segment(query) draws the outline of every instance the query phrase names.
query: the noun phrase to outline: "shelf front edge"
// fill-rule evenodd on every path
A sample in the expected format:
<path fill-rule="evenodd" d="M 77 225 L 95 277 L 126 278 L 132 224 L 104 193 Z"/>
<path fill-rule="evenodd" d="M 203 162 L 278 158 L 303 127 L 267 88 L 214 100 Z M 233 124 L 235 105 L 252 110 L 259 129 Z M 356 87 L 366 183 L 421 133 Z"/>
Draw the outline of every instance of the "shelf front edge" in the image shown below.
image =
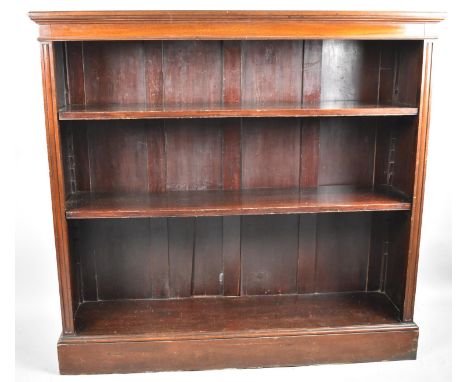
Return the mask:
<path fill-rule="evenodd" d="M 363 107 L 359 107 L 335 108 L 274 108 L 268 109 L 256 108 L 224 108 L 202 109 L 198 110 L 189 108 L 185 110 L 160 110 L 142 109 L 137 107 L 133 110 L 129 107 L 114 110 L 103 108 L 88 109 L 84 107 L 81 109 L 66 107 L 59 111 L 59 120 L 108 120 L 129 119 L 198 118 L 231 118 L 254 117 L 324 117 L 367 116 L 413 116 L 418 114 L 418 108 L 412 107 L 387 106 Z"/>
<path fill-rule="evenodd" d="M 172 209 L 162 210 L 164 209 L 138 211 L 124 210 L 83 211 L 75 210 L 68 210 L 66 213 L 66 219 L 84 219 L 107 218 L 141 218 L 172 217 L 231 216 L 256 215 L 291 214 L 324 213 L 357 212 L 396 211 L 405 211 L 411 209 L 411 203 L 402 202 L 391 205 L 369 205 L 364 207 L 348 206 L 304 207 L 277 207 L 255 208 L 227 209 L 218 208 L 208 209 L 189 209 L 185 210 L 179 209 Z"/>

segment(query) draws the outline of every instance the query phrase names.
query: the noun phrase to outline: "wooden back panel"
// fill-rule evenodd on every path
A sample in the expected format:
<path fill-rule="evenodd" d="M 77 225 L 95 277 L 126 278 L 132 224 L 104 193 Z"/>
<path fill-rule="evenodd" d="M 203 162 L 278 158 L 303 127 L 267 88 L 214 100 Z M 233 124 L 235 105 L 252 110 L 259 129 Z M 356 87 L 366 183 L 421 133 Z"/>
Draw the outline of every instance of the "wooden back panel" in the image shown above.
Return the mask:
<path fill-rule="evenodd" d="M 369 118 L 328 118 L 318 119 L 282 118 L 250 118 L 226 120 L 217 119 L 98 121 L 71 121 L 62 123 L 66 177 L 66 183 L 69 193 L 80 191 L 107 192 L 143 192 L 224 189 L 283 188 L 304 188 L 335 185 L 348 185 L 360 187 L 386 186 L 395 188 L 410 197 L 412 180 L 409 164 L 414 160 L 415 134 L 412 118 L 392 118 L 384 124 L 377 119 Z"/>
<path fill-rule="evenodd" d="M 367 290 L 368 272 L 372 272 L 372 264 L 380 260 L 381 252 L 368 257 L 372 230 L 383 228 L 380 221 L 371 218 L 388 213 L 354 213 L 332 214 L 234 217 L 131 219 L 106 219 L 74 221 L 71 227 L 73 267 L 75 271 L 75 279 L 81 301 L 147 298 L 164 298 L 187 297 L 195 295 L 249 295 L 362 291 Z M 389 272 L 395 272 L 396 268 L 391 265 Z"/>
<path fill-rule="evenodd" d="M 253 105 L 272 104 L 297 104 L 324 101 L 394 102 L 415 106 L 418 100 L 418 86 L 422 47 L 420 42 L 365 41 L 347 40 L 195 41 L 154 41 L 66 42 L 62 48 L 66 91 L 68 104 L 85 105 L 130 104 L 145 104 L 155 106 L 233 104 Z"/>

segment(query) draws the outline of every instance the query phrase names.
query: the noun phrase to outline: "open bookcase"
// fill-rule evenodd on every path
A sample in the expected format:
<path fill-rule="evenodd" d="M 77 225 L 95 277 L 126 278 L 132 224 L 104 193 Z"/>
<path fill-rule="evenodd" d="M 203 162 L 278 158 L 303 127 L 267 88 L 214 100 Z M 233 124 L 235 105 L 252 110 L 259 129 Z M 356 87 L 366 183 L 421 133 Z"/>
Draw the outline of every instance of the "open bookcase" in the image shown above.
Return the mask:
<path fill-rule="evenodd" d="M 45 105 L 63 329 L 58 346 L 60 370 L 66 374 L 251 367 L 407 359 L 416 357 L 418 327 L 412 322 L 422 206 L 429 106 L 433 27 L 444 15 L 421 13 L 307 12 L 32 12 L 30 17 L 40 24 Z"/>

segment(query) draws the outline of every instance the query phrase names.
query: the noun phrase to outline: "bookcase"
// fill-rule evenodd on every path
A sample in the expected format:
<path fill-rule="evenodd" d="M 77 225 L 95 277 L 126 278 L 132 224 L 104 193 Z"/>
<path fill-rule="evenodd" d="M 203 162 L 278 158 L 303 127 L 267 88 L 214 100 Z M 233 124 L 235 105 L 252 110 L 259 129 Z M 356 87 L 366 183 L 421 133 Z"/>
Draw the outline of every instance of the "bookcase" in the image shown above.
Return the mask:
<path fill-rule="evenodd" d="M 39 24 L 49 164 L 63 328 L 58 347 L 60 372 L 66 374 L 260 367 L 415 359 L 419 331 L 413 319 L 429 116 L 431 61 L 437 25 L 445 16 L 439 13 L 369 12 L 198 12 L 123 11 L 119 12 L 30 12 L 30 17 Z"/>

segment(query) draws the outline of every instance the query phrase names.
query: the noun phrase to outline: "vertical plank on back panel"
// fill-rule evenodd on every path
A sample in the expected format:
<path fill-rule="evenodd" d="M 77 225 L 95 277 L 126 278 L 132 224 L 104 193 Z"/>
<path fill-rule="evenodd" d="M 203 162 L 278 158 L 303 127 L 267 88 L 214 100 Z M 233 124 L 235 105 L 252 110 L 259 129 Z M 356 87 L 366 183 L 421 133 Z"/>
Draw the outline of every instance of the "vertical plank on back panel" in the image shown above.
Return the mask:
<path fill-rule="evenodd" d="M 300 168 L 300 187 L 303 188 L 317 187 L 318 182 L 319 164 L 319 148 L 320 120 L 314 118 L 310 119 L 306 118 L 301 121 L 302 124 L 301 129 L 301 145 Z"/>
<path fill-rule="evenodd" d="M 150 267 L 152 254 L 149 245 L 149 219 L 99 219 L 94 222 L 95 247 L 94 245 L 96 268 L 97 290 L 98 300 L 148 298 L 152 296 L 151 276 Z"/>
<path fill-rule="evenodd" d="M 96 253 L 95 248 L 95 229 L 94 220 L 81 220 L 76 222 L 75 222 L 73 230 L 74 234 L 75 244 L 74 248 L 79 259 L 80 263 L 80 271 L 81 295 L 82 301 L 97 301 L 97 295 L 96 265 L 95 258 Z"/>
<path fill-rule="evenodd" d="M 70 255 L 71 264 L 73 264 L 71 268 L 72 272 L 71 279 L 74 281 L 70 284 L 73 286 L 73 294 L 75 297 L 73 303 L 73 308 L 75 312 L 78 310 L 79 304 L 83 302 L 83 292 L 82 273 L 81 262 L 82 264 L 81 256 L 83 251 L 80 248 L 80 242 L 79 237 L 82 233 L 79 228 L 79 221 L 70 221 L 69 224 Z"/>
<path fill-rule="evenodd" d="M 408 163 L 416 163 L 416 143 L 417 137 L 416 120 L 410 121 L 405 121 L 402 117 L 401 121 L 393 120 L 393 126 L 391 126 L 394 130 L 396 139 L 395 144 L 394 165 L 393 172 L 392 187 L 410 197 L 413 193 L 414 180 L 415 174 L 408 167 Z M 407 128 L 397 128 L 404 123 L 408 124 Z"/>
<path fill-rule="evenodd" d="M 222 132 L 219 120 L 214 119 L 212 120 L 170 120 L 165 122 L 167 162 L 167 190 L 198 190 L 217 189 L 222 186 Z"/>
<path fill-rule="evenodd" d="M 223 82 L 222 77 L 223 68 L 222 57 L 222 45 L 220 41 L 164 41 L 163 66 L 164 79 L 163 96 L 165 105 L 177 105 L 218 104 L 222 102 L 222 86 Z"/>
<path fill-rule="evenodd" d="M 159 106 L 163 106 L 163 82 L 162 59 L 162 41 L 144 41 L 145 63 L 146 96 L 146 102 L 148 105 Z"/>
<path fill-rule="evenodd" d="M 379 80 L 379 91 L 378 98 L 379 102 L 384 103 L 393 103 L 395 95 L 394 89 L 395 81 L 395 73 L 396 67 L 395 63 L 397 42 L 390 41 L 386 41 L 381 43 L 380 64 L 379 71 L 380 69 Z"/>
<path fill-rule="evenodd" d="M 132 121 L 132 129 L 128 129 L 128 121 L 100 121 L 95 123 L 96 125 L 88 128 L 88 140 L 90 159 L 90 177 L 91 191 L 102 192 L 144 192 L 148 190 L 147 163 L 147 136 L 144 121 Z"/>
<path fill-rule="evenodd" d="M 302 92 L 302 79 L 303 41 L 242 41 L 242 75 L 241 96 L 243 104 L 282 103 L 300 103 Z"/>
<path fill-rule="evenodd" d="M 297 289 L 297 262 L 298 240 L 298 215 L 273 215 L 269 216 L 243 216 L 241 227 L 241 284 L 241 294 L 250 295 L 295 293 Z"/>
<path fill-rule="evenodd" d="M 315 292 L 315 277 L 316 255 L 316 223 L 317 215 L 313 214 L 305 214 L 299 216 L 299 233 L 298 256 L 297 283 L 297 287 L 298 293 L 311 293 Z"/>
<path fill-rule="evenodd" d="M 242 188 L 299 188 L 300 147 L 300 121 L 297 119 L 278 119 L 274 118 L 268 119 L 247 119 L 243 121 L 242 132 Z"/>
<path fill-rule="evenodd" d="M 126 104 L 145 103 L 146 99 L 145 62 L 144 49 L 143 42 L 127 41 L 107 41 L 105 42 L 84 42 L 84 69 L 86 104 L 91 105 L 120 104 Z"/>
<path fill-rule="evenodd" d="M 373 183 L 374 146 L 376 129 L 373 125 L 371 120 L 338 118 L 336 119 L 322 119 L 320 127 L 320 166 L 318 178 L 318 183 L 320 186 L 327 185 L 352 185 L 366 187 L 371 187 Z"/>
<path fill-rule="evenodd" d="M 152 296 L 154 298 L 162 298 L 169 297 L 169 262 L 168 239 L 168 228 L 167 218 L 154 218 L 149 219 L 150 231 L 150 257 L 151 261 L 149 265 L 151 274 Z"/>
<path fill-rule="evenodd" d="M 70 125 L 71 124 L 63 123 L 61 127 L 62 152 L 63 164 L 64 180 L 65 192 L 65 196 L 67 200 L 71 193 L 74 193 L 76 190 L 75 167 L 74 162 L 74 152 L 73 145 L 74 147 L 73 131 Z"/>
<path fill-rule="evenodd" d="M 169 275 L 170 297 L 189 297 L 191 294 L 191 287 L 193 260 L 194 238 L 194 218 L 168 218 L 168 230 L 169 270 Z"/>
<path fill-rule="evenodd" d="M 192 295 L 218 295 L 222 294 L 223 288 L 223 267 L 222 238 L 223 230 L 221 217 L 201 217 L 195 219 L 195 237 L 193 262 Z"/>
<path fill-rule="evenodd" d="M 84 105 L 86 102 L 84 82 L 83 63 L 83 42 L 65 42 L 66 56 L 66 65 L 67 63 L 66 71 L 67 75 L 68 101 L 67 99 L 68 104 Z"/>
<path fill-rule="evenodd" d="M 242 123 L 240 119 L 226 119 L 223 124 L 223 181 L 224 189 L 229 190 L 236 190 L 240 189 L 241 183 L 241 125 Z"/>
<path fill-rule="evenodd" d="M 378 187 L 381 186 L 385 186 L 389 185 L 389 176 L 388 172 L 389 166 L 389 153 L 391 145 L 391 141 L 394 137 L 394 133 L 393 129 L 390 129 L 388 125 L 385 121 L 379 121 L 380 128 L 376 129 L 376 146 L 374 172 L 374 186 Z"/>
<path fill-rule="evenodd" d="M 423 64 L 422 45 L 422 41 L 404 41 L 399 43 L 398 48 L 397 61 L 398 69 L 396 79 L 396 102 L 403 104 L 416 106 L 419 100 L 420 88 L 422 71 L 421 68 Z"/>
<path fill-rule="evenodd" d="M 408 276 L 406 265 L 408 261 L 408 254 L 410 243 L 410 233 L 411 217 L 409 213 L 403 213 L 399 214 L 391 214 L 389 221 L 389 240 L 387 262 L 386 271 L 384 277 L 384 289 L 386 294 L 402 313 L 405 302 L 405 288 L 409 288 L 406 281 Z"/>
<path fill-rule="evenodd" d="M 73 141 L 74 167 L 76 191 L 90 191 L 90 173 L 89 162 L 88 139 L 88 121 L 67 121 L 67 124 L 70 124 Z"/>
<path fill-rule="evenodd" d="M 164 121 L 158 120 L 147 121 L 147 157 L 148 179 L 148 192 L 164 192 L 166 189 L 166 158 L 165 135 Z"/>
<path fill-rule="evenodd" d="M 372 217 L 371 240 L 368 264 L 368 273 L 366 291 L 373 291 L 382 290 L 382 284 L 386 266 L 386 257 L 388 254 L 388 221 L 387 223 L 388 216 L 384 213 L 374 213 Z"/>
<path fill-rule="evenodd" d="M 241 41 L 223 41 L 223 100 L 224 104 L 239 104 L 241 97 Z"/>
<path fill-rule="evenodd" d="M 320 40 L 305 40 L 304 45 L 303 79 L 302 102 L 305 104 L 320 101 L 321 87 L 322 54 L 322 46 L 323 42 Z"/>
<path fill-rule="evenodd" d="M 378 86 L 379 68 L 380 50 L 377 43 L 366 41 L 334 40 L 324 40 L 322 48 L 321 96 L 321 101 L 331 101 L 354 100 L 370 102 L 376 102 L 378 94 Z"/>
<path fill-rule="evenodd" d="M 366 286 L 367 264 L 368 259 L 371 222 L 371 213 L 351 213 L 341 214 L 329 213 L 329 214 L 318 214 L 317 230 L 316 292 L 331 292 L 364 291 Z"/>
<path fill-rule="evenodd" d="M 360 78 L 363 83 L 360 89 L 358 100 L 374 103 L 378 101 L 379 93 L 380 70 L 381 50 L 381 41 L 365 41 L 363 51 L 363 63 L 360 69 Z"/>
<path fill-rule="evenodd" d="M 240 232 L 241 220 L 240 216 L 228 216 L 223 218 L 223 267 L 224 289 L 224 295 L 229 296 L 237 296 L 240 292 L 240 273 L 241 269 L 240 246 Z"/>
<path fill-rule="evenodd" d="M 56 98 L 57 106 L 60 108 L 68 104 L 67 78 L 66 69 L 66 59 L 65 42 L 56 42 L 54 52 L 54 59 L 55 63 L 54 70 L 56 93 Z"/>

